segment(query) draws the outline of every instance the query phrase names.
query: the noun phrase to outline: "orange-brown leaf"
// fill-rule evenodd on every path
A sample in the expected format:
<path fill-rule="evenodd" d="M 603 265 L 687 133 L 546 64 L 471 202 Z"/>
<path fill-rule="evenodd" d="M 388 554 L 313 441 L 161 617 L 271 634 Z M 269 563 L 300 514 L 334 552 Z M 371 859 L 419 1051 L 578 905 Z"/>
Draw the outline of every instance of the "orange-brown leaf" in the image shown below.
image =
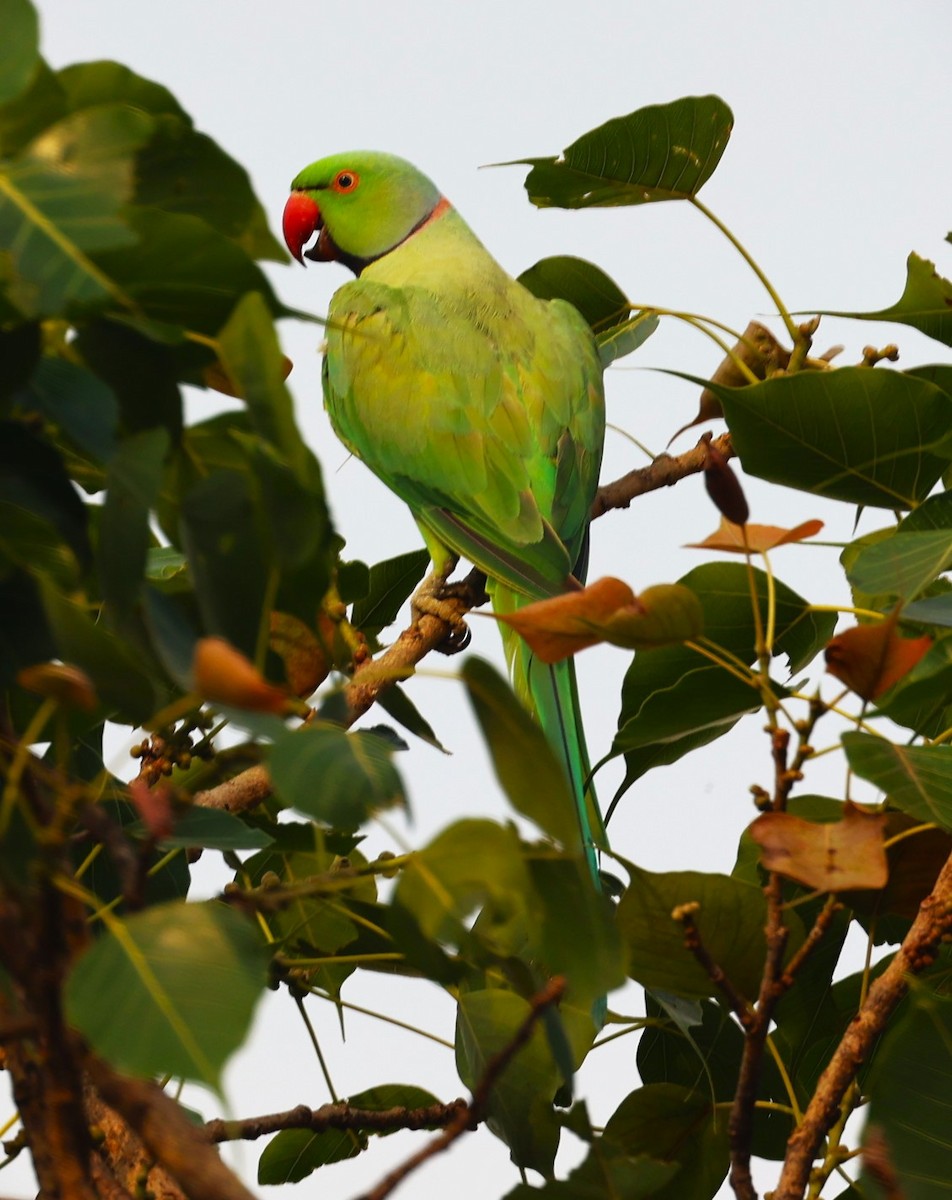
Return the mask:
<path fill-rule="evenodd" d="M 98 699 L 93 683 L 86 673 L 74 665 L 48 662 L 23 668 L 17 673 L 17 682 L 25 689 L 56 700 L 63 704 L 90 712 L 98 706 Z"/>
<path fill-rule="evenodd" d="M 870 813 L 847 801 L 840 821 L 825 823 L 811 822 L 787 813 L 766 813 L 757 818 L 749 828 L 749 833 L 761 848 L 761 862 L 764 867 L 809 887 L 826 892 L 882 888 L 887 884 L 888 870 L 884 842 L 885 814 Z"/>
<path fill-rule="evenodd" d="M 827 645 L 825 652 L 827 670 L 863 699 L 868 701 L 877 699 L 907 674 L 931 648 L 933 641 L 931 637 L 905 638 L 898 633 L 897 627 L 900 611 L 898 607 L 885 620 L 877 624 L 855 626 L 834 637 Z"/>
<path fill-rule="evenodd" d="M 152 787 L 142 778 L 137 778 L 129 783 L 129 794 L 133 805 L 152 838 L 158 840 L 171 834 L 174 827 L 174 820 L 171 789 L 163 782 Z"/>
<path fill-rule="evenodd" d="M 311 695 L 326 678 L 330 670 L 329 651 L 334 635 L 333 623 L 322 613 L 319 618 L 320 639 L 303 621 L 293 615 L 279 612 L 272 612 L 270 618 L 270 647 L 282 659 L 288 684 L 295 695 L 303 698 Z"/>
<path fill-rule="evenodd" d="M 252 710 L 282 714 L 288 711 L 288 697 L 282 690 L 267 682 L 250 660 L 223 638 L 205 637 L 196 643 L 193 659 L 194 689 L 206 700 Z"/>
<path fill-rule="evenodd" d="M 582 589 L 530 604 L 509 614 L 498 614 L 498 619 L 506 623 L 520 634 L 538 658 L 547 663 L 555 663 L 581 650 L 605 640 L 603 631 L 606 622 L 621 611 L 626 610 L 636 613 L 645 611 L 629 586 L 622 581 L 612 577 L 605 577 Z"/>
<path fill-rule="evenodd" d="M 542 662 L 554 663 L 592 645 L 605 642 L 631 649 L 648 649 L 683 641 L 696 636 L 702 628 L 703 614 L 699 600 L 694 592 L 680 585 L 655 585 L 636 597 L 628 585 L 616 578 L 605 577 L 582 589 L 528 605 L 512 613 L 495 615 L 518 632 Z"/>
<path fill-rule="evenodd" d="M 688 548 L 706 549 L 745 554 L 744 529 L 747 536 L 747 546 L 750 552 L 762 553 L 783 545 L 802 541 L 817 534 L 823 527 L 823 522 L 814 518 L 790 529 L 765 525 L 749 524 L 745 526 L 737 525 L 722 516 L 719 528 L 700 542 L 687 544 Z"/>

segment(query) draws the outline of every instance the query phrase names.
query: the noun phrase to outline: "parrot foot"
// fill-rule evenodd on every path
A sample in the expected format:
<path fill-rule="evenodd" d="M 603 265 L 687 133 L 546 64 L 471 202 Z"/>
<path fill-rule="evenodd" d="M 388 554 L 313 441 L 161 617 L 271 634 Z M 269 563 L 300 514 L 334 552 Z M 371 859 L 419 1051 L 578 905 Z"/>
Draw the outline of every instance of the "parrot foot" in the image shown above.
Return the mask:
<path fill-rule="evenodd" d="M 447 655 L 457 654 L 467 647 L 471 639 L 471 632 L 462 615 L 481 600 L 475 598 L 472 582 L 469 578 L 459 583 L 449 584 L 444 576 L 434 573 L 423 582 L 413 597 L 411 607 L 414 623 L 418 622 L 422 616 L 433 616 L 448 625 L 447 636 L 434 648 L 440 653 Z"/>

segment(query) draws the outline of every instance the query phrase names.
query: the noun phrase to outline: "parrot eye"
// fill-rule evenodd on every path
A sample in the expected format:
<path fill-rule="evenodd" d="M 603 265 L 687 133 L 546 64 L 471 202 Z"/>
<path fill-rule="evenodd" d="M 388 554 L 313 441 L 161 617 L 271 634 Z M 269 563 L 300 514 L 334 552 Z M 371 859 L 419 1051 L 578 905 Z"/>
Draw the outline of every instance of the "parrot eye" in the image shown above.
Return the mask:
<path fill-rule="evenodd" d="M 332 186 L 334 190 L 340 193 L 345 193 L 353 191 L 357 186 L 359 182 L 359 178 L 356 173 L 348 171 L 341 171 L 334 180 Z"/>

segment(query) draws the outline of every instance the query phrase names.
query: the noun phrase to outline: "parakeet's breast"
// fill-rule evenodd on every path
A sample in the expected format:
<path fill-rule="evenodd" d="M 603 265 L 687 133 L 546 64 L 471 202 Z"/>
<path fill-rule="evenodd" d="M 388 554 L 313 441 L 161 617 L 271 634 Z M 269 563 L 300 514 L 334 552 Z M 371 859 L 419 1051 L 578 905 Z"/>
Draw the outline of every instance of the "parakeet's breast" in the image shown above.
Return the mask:
<path fill-rule="evenodd" d="M 541 541 L 546 522 L 561 536 L 572 559 L 578 553 L 598 473 L 605 424 L 601 372 L 593 336 L 579 314 L 565 303 L 540 302 L 505 273 L 453 212 L 374 264 L 336 293 L 331 305 L 324 373 L 325 402 L 333 425 L 343 442 L 419 514 L 428 507 L 444 507 L 466 521 L 493 528 L 513 549 Z"/>

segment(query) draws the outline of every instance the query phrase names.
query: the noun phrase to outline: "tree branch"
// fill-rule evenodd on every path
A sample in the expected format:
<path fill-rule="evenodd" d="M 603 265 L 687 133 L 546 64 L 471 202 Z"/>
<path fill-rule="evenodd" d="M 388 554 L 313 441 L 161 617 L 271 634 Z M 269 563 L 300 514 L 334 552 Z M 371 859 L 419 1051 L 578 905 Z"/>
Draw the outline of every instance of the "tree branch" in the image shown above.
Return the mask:
<path fill-rule="evenodd" d="M 800 1200 L 808 1183 L 812 1164 L 827 1133 L 837 1119 L 842 1100 L 891 1015 L 908 990 L 908 978 L 920 973 L 934 962 L 941 942 L 952 933 L 952 859 L 951 855 L 939 874 L 932 892 L 922 903 L 916 918 L 900 948 L 881 976 L 872 983 L 865 1001 L 850 1024 L 822 1075 L 800 1125 L 790 1137 L 785 1162 L 773 1200 Z"/>
<path fill-rule="evenodd" d="M 185 1194 L 194 1200 L 255 1200 L 252 1194 L 225 1165 L 203 1129 L 194 1125 L 180 1106 L 154 1083 L 121 1076 L 102 1060 L 88 1054 L 85 1065 L 91 1081 L 102 1098 L 135 1132 L 147 1150 L 180 1185 Z"/>
<path fill-rule="evenodd" d="M 443 1128 L 451 1124 L 469 1107 L 464 1100 L 458 1099 L 447 1104 L 437 1104 L 415 1109 L 397 1107 L 385 1110 L 371 1110 L 354 1108 L 345 1103 L 327 1104 L 313 1110 L 304 1104 L 286 1111 L 238 1120 L 210 1120 L 205 1125 L 206 1136 L 214 1142 L 238 1140 L 254 1140 L 286 1129 L 301 1128 L 319 1132 L 329 1129 L 381 1132 Z"/>
<path fill-rule="evenodd" d="M 702 472 L 708 462 L 708 445 L 712 446 L 726 459 L 733 457 L 734 453 L 729 432 L 713 439 L 711 433 L 705 433 L 691 450 L 676 456 L 663 453 L 659 455 L 647 466 L 635 469 L 624 476 L 598 488 L 590 513 L 592 521 L 611 509 L 628 508 L 632 500 L 638 496 L 659 489 L 672 486 L 685 477 Z"/>

